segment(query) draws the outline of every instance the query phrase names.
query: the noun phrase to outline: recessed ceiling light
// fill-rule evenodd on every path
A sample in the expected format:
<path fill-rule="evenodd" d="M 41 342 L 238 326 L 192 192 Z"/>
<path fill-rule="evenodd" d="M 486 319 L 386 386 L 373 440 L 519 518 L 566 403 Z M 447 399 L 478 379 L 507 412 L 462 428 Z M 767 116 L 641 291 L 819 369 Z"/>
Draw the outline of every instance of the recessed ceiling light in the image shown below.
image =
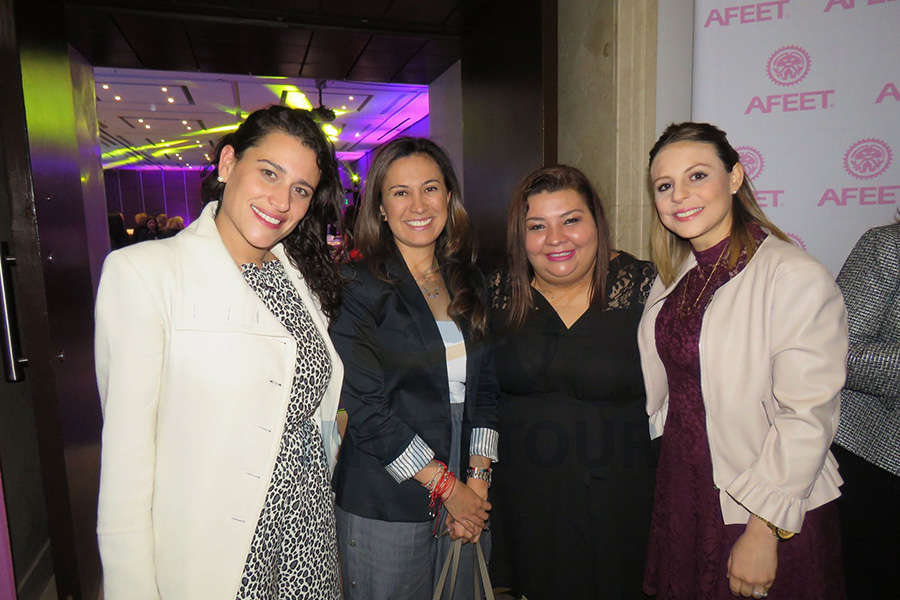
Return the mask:
<path fill-rule="evenodd" d="M 192 127 L 188 126 L 187 125 L 187 130 L 192 130 Z"/>
<path fill-rule="evenodd" d="M 196 143 L 200 144 L 201 143 L 200 140 L 195 140 L 195 144 Z"/>
<path fill-rule="evenodd" d="M 121 96 L 117 95 L 115 97 L 114 95 L 114 100 L 117 101 L 121 101 Z"/>
<path fill-rule="evenodd" d="M 102 89 L 107 90 L 109 89 L 109 85 L 107 84 L 102 84 Z"/>
<path fill-rule="evenodd" d="M 176 100 L 172 97 L 168 97 L 167 100 L 168 103 L 174 103 L 175 101 Z"/>
<path fill-rule="evenodd" d="M 355 100 L 354 99 L 354 96 L 350 96 L 347 98 L 351 101 Z"/>
<path fill-rule="evenodd" d="M 166 87 L 161 87 L 161 91 L 163 92 L 167 92 L 168 90 L 168 88 Z"/>
<path fill-rule="evenodd" d="M 166 141 L 165 139 L 161 139 L 161 143 L 165 143 Z"/>
<path fill-rule="evenodd" d="M 138 121 L 138 123 L 142 123 L 145 121 L 141 118 L 139 118 Z"/>
<path fill-rule="evenodd" d="M 181 122 L 183 125 L 187 125 L 187 121 L 186 120 L 182 120 Z"/>
<path fill-rule="evenodd" d="M 341 108 L 343 110 L 347 110 L 347 106 L 346 105 L 342 105 Z"/>
<path fill-rule="evenodd" d="M 359 137 L 360 135 L 360 134 L 358 131 L 356 134 L 355 132 L 355 137 Z"/>
<path fill-rule="evenodd" d="M 151 127 L 149 124 L 145 124 L 145 128 L 148 129 L 152 128 Z"/>

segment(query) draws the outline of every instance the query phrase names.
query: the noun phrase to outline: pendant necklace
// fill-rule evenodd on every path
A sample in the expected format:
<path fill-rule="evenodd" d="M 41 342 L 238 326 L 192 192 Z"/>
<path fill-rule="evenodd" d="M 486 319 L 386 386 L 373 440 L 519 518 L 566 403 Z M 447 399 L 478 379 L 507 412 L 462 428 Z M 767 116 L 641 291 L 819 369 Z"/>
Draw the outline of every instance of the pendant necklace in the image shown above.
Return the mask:
<path fill-rule="evenodd" d="M 723 247 L 722 251 L 714 264 L 699 293 L 691 306 L 685 308 L 687 290 L 693 271 L 689 272 L 682 288 L 682 296 L 678 308 L 678 313 L 683 316 L 692 313 L 696 308 L 715 273 L 729 245 L 726 243 Z M 696 271 L 700 274 L 700 266 L 698 263 Z"/>
<path fill-rule="evenodd" d="M 431 300 L 441 295 L 441 281 L 432 281 L 429 285 L 429 281 L 434 279 L 434 274 L 438 272 L 438 268 L 436 258 L 431 268 L 423 273 L 421 277 L 415 279 L 419 287 L 426 299 Z"/>

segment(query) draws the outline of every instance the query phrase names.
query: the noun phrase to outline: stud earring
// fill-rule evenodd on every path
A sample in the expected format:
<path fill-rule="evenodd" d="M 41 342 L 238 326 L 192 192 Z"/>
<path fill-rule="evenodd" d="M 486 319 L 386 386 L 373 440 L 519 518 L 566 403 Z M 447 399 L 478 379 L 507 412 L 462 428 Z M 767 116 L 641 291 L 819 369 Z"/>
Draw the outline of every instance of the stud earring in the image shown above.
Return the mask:
<path fill-rule="evenodd" d="M 221 176 L 217 176 L 217 181 L 220 183 L 225 183 L 225 181 L 223 177 Z"/>

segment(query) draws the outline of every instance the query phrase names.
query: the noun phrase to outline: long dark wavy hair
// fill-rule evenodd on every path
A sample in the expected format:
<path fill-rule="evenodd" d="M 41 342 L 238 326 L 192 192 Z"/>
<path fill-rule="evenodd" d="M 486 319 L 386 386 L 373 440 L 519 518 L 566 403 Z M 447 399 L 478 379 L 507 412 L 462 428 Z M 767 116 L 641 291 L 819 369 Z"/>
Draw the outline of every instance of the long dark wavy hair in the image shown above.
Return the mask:
<path fill-rule="evenodd" d="M 299 139 L 303 145 L 314 151 L 321 176 L 307 212 L 295 229 L 282 240 L 286 253 L 294 267 L 300 272 L 319 302 L 323 311 L 330 320 L 336 316 L 342 300 L 343 283 L 338 266 L 332 258 L 326 240 L 326 225 L 338 214 L 343 192 L 333 147 L 307 111 L 275 105 L 251 113 L 237 130 L 222 137 L 217 144 L 211 170 L 202 181 L 202 195 L 204 202 L 221 201 L 226 184 L 218 182 L 218 165 L 223 147 L 233 146 L 236 158 L 240 159 L 244 151 L 259 144 L 267 134 L 281 132 Z"/>
<path fill-rule="evenodd" d="M 790 242 L 789 238 L 766 217 L 756 200 L 754 190 L 749 177 L 745 175 L 741 185 L 732 196 L 732 221 L 728 251 L 728 265 L 733 268 L 744 251 L 748 261 L 756 251 L 756 245 L 750 226 L 754 222 L 779 239 Z M 740 159 L 739 153 L 731 146 L 724 131 L 709 123 L 685 122 L 669 125 L 649 152 L 648 170 L 658 153 L 669 144 L 685 141 L 706 143 L 712 145 L 727 172 L 731 172 Z M 676 278 L 680 266 L 691 252 L 691 247 L 688 241 L 681 238 L 666 229 L 659 217 L 658 211 L 654 211 L 656 218 L 652 221 L 650 239 L 652 260 L 656 265 L 661 279 L 666 286 Z"/>
<path fill-rule="evenodd" d="M 402 259 L 389 226 L 383 219 L 379 210 L 382 204 L 382 188 L 389 168 L 398 159 L 414 155 L 422 155 L 431 158 L 439 168 L 450 196 L 447 223 L 435 243 L 435 257 L 452 298 L 447 313 L 457 323 L 466 322 L 474 339 L 483 336 L 486 328 L 487 308 L 484 297 L 481 273 L 475 264 L 476 250 L 470 221 L 462 203 L 460 186 L 449 157 L 441 147 L 425 138 L 399 137 L 381 147 L 370 168 L 366 181 L 363 200 L 357 216 L 355 235 L 356 246 L 366 259 L 372 274 L 384 281 L 391 281 L 386 270 L 386 261 L 393 259 Z"/>
<path fill-rule="evenodd" d="M 573 190 L 585 201 L 597 230 L 597 252 L 593 268 L 590 295 L 590 304 L 598 304 L 601 308 L 606 306 L 606 282 L 609 268 L 610 252 L 609 226 L 600 197 L 585 174 L 577 168 L 566 165 L 557 165 L 538 169 L 529 174 L 521 181 L 507 210 L 507 234 L 506 238 L 508 271 L 510 279 L 510 301 L 507 313 L 507 325 L 511 327 L 521 327 L 533 305 L 531 282 L 534 277 L 534 271 L 527 257 L 525 246 L 526 234 L 526 219 L 529 208 L 529 198 L 536 194 L 566 190 Z"/>

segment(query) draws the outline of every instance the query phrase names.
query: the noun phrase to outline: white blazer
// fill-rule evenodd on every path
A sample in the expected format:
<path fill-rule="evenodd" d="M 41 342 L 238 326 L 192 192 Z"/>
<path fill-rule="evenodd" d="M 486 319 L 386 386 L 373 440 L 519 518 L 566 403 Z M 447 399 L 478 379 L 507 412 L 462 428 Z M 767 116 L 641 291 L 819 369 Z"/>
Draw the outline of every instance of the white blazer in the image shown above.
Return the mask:
<path fill-rule="evenodd" d="M 180 599 L 234 600 L 279 449 L 295 366 L 296 342 L 245 281 L 221 240 L 213 219 L 216 203 L 209 203 L 197 221 L 173 238 L 140 243 L 111 253 L 104 263 L 96 306 L 95 354 L 98 384 L 104 416 L 98 520 L 98 534 L 106 600 Z M 344 368 L 328 337 L 326 318 L 279 243 L 272 251 L 283 264 L 324 340 L 332 365 L 331 378 L 315 418 L 322 434 L 329 466 L 333 470 L 339 440 L 335 419 Z"/>

